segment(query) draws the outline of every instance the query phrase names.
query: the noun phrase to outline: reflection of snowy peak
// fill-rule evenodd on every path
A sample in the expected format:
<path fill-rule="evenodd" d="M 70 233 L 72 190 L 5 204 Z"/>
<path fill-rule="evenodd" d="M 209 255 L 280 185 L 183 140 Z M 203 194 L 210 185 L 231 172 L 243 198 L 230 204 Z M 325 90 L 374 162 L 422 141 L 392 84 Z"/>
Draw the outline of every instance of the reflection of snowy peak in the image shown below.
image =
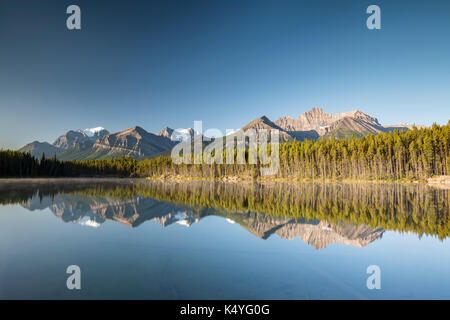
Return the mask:
<path fill-rule="evenodd" d="M 158 201 L 154 199 L 137 196 L 126 200 L 104 197 L 93 196 L 91 197 L 73 194 L 57 194 L 54 198 L 46 197 L 40 199 L 37 195 L 27 201 L 23 206 L 31 210 L 41 210 L 48 208 L 58 217 L 64 221 L 78 223 L 84 226 L 98 228 L 104 221 L 109 220 L 115 221 L 131 227 L 136 227 L 148 220 L 154 220 L 165 228 L 173 223 L 189 227 L 200 220 L 198 210 L 193 208 L 189 209 L 179 207 L 167 202 Z M 357 225 L 341 223 L 337 224 L 332 224 L 325 221 L 313 220 L 307 221 L 303 219 L 298 220 L 268 215 L 263 213 L 241 212 L 219 212 L 209 209 L 202 214 L 211 215 L 222 215 L 228 223 L 237 223 L 256 236 L 266 239 L 275 234 L 283 239 L 293 239 L 297 237 L 301 238 L 304 242 L 313 246 L 317 249 L 325 248 L 328 244 L 335 243 L 363 247 L 380 238 L 384 232 L 383 228 L 372 229 L 366 225 Z"/>
<path fill-rule="evenodd" d="M 24 206 L 30 210 L 49 208 L 56 216 L 66 222 L 81 222 L 85 225 L 87 223 L 93 225 L 88 220 L 101 224 L 106 220 L 111 220 L 116 221 L 131 227 L 137 227 L 145 221 L 161 217 L 171 212 L 177 212 L 178 208 L 170 204 L 149 198 L 145 198 L 138 196 L 125 200 L 101 197 L 86 197 L 77 195 L 65 194 L 59 194 L 54 197 L 52 202 L 49 197 L 43 198 L 42 205 L 38 197 L 34 197 L 25 204 Z"/>
<path fill-rule="evenodd" d="M 174 223 L 180 224 L 188 227 L 195 223 L 199 222 L 199 218 L 195 217 L 191 212 L 187 211 L 174 211 L 174 213 L 169 213 L 161 217 L 153 219 L 158 222 L 161 226 L 166 227 Z"/>
<path fill-rule="evenodd" d="M 176 220 L 177 219 L 176 223 L 182 225 L 189 227 L 190 226 L 194 223 L 198 222 L 199 220 L 199 219 L 193 216 L 190 212 L 186 211 L 184 212 L 178 212 L 175 216 Z"/>
<path fill-rule="evenodd" d="M 79 224 L 90 227 L 97 228 L 101 226 L 101 223 L 98 222 L 88 217 L 85 217 L 79 221 Z"/>

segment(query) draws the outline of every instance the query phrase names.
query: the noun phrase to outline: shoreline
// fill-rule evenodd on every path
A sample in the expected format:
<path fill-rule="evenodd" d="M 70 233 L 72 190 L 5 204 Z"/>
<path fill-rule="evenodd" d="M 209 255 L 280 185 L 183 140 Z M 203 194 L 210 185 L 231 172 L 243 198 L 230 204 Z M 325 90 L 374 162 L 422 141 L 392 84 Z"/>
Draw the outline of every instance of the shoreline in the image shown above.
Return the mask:
<path fill-rule="evenodd" d="M 150 180 L 171 181 L 213 181 L 234 183 L 247 182 L 256 182 L 261 183 L 270 182 L 268 183 L 277 182 L 319 182 L 326 183 L 341 182 L 356 183 L 360 182 L 369 183 L 402 183 L 427 184 L 427 180 L 413 179 L 350 179 L 346 178 L 340 179 L 326 179 L 318 178 L 314 179 L 308 178 L 296 178 L 292 177 L 288 178 L 263 178 L 259 177 L 255 179 L 250 177 L 234 176 L 227 176 L 218 178 L 212 177 L 201 177 L 183 176 L 179 175 L 175 176 L 170 175 L 168 176 L 160 175 L 162 176 L 155 176 L 145 177 L 144 179 Z M 450 175 L 448 178 L 450 183 Z"/>
<path fill-rule="evenodd" d="M 387 184 L 391 183 L 402 184 L 416 184 L 427 185 L 431 187 L 446 189 L 450 189 L 450 176 L 439 176 L 430 178 L 426 180 L 400 179 L 338 179 L 310 179 L 288 178 L 260 178 L 254 179 L 250 177 L 231 176 L 218 178 L 206 177 L 188 177 L 179 175 L 177 176 L 162 176 L 140 177 L 4 177 L 0 178 L 0 183 L 16 183 L 21 182 L 25 183 L 54 182 L 71 181 L 83 183 L 95 181 L 102 182 L 110 182 L 114 181 L 121 182 L 151 181 L 172 182 L 187 182 L 204 181 L 230 183 L 259 183 L 263 184 L 284 183 L 362 183 Z"/>

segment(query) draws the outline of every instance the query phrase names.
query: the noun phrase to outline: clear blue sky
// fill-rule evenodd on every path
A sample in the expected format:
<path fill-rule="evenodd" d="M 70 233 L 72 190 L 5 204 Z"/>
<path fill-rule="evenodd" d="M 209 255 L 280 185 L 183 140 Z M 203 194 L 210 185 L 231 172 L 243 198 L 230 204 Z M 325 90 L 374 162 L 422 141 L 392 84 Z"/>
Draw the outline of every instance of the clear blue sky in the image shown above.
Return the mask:
<path fill-rule="evenodd" d="M 167 125 L 173 128 L 192 127 L 194 120 L 203 120 L 205 128 L 238 128 L 263 114 L 274 120 L 280 116 L 290 115 L 295 117 L 315 106 L 321 107 L 327 112 L 338 112 L 356 109 L 377 117 L 383 125 L 403 122 L 428 124 L 448 122 L 450 111 L 450 1 L 359 0 L 319 1 L 215 0 L 201 1 L 86 1 L 72 0 L 42 1 L 0 0 L 0 148 L 17 148 L 34 140 L 53 142 L 56 137 L 69 129 L 102 126 L 114 132 L 138 125 L 154 133 Z M 69 31 L 66 27 L 66 7 L 71 4 L 80 5 L 82 13 L 82 31 Z M 381 6 L 382 29 L 371 31 L 366 28 L 366 9 L 371 3 Z"/>

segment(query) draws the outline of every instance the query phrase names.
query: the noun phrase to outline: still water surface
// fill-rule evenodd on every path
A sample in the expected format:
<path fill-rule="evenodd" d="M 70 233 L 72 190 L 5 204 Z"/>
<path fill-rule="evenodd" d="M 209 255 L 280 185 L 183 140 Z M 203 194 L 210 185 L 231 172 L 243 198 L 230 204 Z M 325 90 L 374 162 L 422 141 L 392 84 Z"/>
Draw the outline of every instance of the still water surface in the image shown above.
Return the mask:
<path fill-rule="evenodd" d="M 422 185 L 325 183 L 231 184 L 212 182 L 154 182 L 138 180 L 29 180 L 0 182 L 0 299 L 319 299 L 450 299 L 449 192 Z M 70 264 L 81 267 L 81 290 L 68 290 L 66 269 Z M 381 290 L 368 290 L 366 268 L 377 264 L 381 270 Z"/>

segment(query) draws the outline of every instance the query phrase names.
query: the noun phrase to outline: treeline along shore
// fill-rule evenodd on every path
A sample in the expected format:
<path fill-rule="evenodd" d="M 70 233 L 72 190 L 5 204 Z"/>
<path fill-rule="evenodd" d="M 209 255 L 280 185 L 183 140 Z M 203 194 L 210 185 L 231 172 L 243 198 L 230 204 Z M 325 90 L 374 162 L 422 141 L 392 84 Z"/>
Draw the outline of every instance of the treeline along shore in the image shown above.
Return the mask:
<path fill-rule="evenodd" d="M 360 138 L 306 140 L 302 142 L 294 141 L 281 143 L 279 147 L 279 169 L 275 175 L 267 176 L 260 176 L 261 164 L 248 164 L 248 149 L 246 153 L 246 164 L 174 164 L 170 156 L 162 156 L 152 159 L 138 160 L 126 157 L 111 159 L 72 161 L 62 161 L 55 157 L 48 159 L 43 155 L 41 159 L 36 159 L 29 154 L 11 150 L 0 151 L 0 177 L 88 177 L 92 176 L 137 177 L 145 177 L 163 179 L 225 179 L 235 177 L 239 179 L 285 179 L 289 180 L 314 179 L 398 180 L 424 180 L 433 176 L 450 175 L 450 123 L 444 126 L 434 125 L 430 128 L 414 129 L 406 131 L 397 131 L 375 135 L 370 134 Z"/>

